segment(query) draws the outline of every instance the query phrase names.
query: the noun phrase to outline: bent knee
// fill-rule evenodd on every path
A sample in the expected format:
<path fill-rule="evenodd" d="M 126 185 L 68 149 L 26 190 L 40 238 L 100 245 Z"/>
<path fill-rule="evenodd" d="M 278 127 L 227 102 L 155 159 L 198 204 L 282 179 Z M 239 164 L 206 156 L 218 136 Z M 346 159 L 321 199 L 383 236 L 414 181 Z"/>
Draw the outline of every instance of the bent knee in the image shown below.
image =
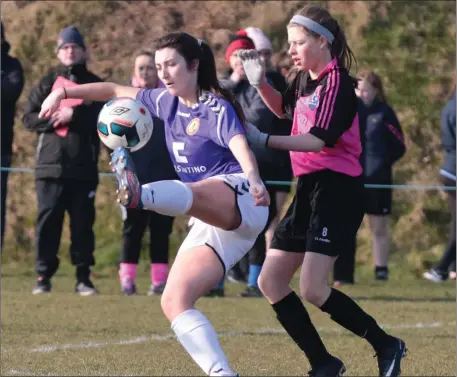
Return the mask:
<path fill-rule="evenodd" d="M 278 277 L 269 276 L 266 274 L 261 273 L 257 281 L 259 288 L 265 297 L 272 303 L 274 303 L 280 300 L 287 295 L 290 291 L 289 285 L 290 281 L 285 280 Z"/>
<path fill-rule="evenodd" d="M 171 293 L 170 295 L 166 290 L 162 293 L 160 304 L 161 302 L 161 307 L 166 317 L 170 319 L 172 315 L 173 311 L 173 301 Z"/>
<path fill-rule="evenodd" d="M 328 286 L 321 286 L 320 284 L 306 283 L 301 285 L 300 289 L 300 293 L 303 298 L 308 302 L 316 306 L 320 307 L 327 294 Z"/>
<path fill-rule="evenodd" d="M 178 315 L 194 307 L 196 300 L 192 296 L 189 291 L 186 291 L 186 289 L 172 289 L 168 290 L 166 288 L 161 297 L 161 307 L 165 315 L 171 323 Z"/>

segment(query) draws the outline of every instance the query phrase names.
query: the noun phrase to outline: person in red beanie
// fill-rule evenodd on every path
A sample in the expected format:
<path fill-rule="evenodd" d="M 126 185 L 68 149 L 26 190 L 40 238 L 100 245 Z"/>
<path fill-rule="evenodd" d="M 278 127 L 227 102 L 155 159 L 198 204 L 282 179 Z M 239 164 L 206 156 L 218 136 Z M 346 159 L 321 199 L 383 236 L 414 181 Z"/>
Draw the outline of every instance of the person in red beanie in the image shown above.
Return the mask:
<path fill-rule="evenodd" d="M 249 38 L 245 30 L 239 30 L 226 48 L 225 56 L 226 62 L 229 67 L 227 79 L 220 80 L 222 86 L 231 91 L 242 108 L 248 122 L 254 125 L 265 132 L 272 132 L 271 127 L 275 117 L 273 113 L 268 108 L 255 88 L 249 83 L 241 61 L 237 54 L 240 49 L 255 49 L 255 45 L 253 40 Z M 228 278 L 232 280 L 236 280 L 236 272 L 247 284 L 246 289 L 241 294 L 242 297 L 262 297 L 257 282 L 266 254 L 266 245 L 265 232 L 268 228 L 272 220 L 276 215 L 276 204 L 274 191 L 272 191 L 273 187 L 266 187 L 270 194 L 269 218 L 266 227 L 259 235 L 254 245 L 247 255 L 247 263 L 249 267 L 245 268 L 238 266 L 229 272 Z M 269 174 L 274 168 L 274 152 L 268 149 L 251 146 L 258 164 L 261 177 L 264 181 L 270 179 Z M 223 296 L 223 287 L 222 282 L 208 295 Z M 244 278 L 244 270 L 248 270 L 247 278 Z M 237 271 L 237 267 L 239 267 L 241 271 Z"/>

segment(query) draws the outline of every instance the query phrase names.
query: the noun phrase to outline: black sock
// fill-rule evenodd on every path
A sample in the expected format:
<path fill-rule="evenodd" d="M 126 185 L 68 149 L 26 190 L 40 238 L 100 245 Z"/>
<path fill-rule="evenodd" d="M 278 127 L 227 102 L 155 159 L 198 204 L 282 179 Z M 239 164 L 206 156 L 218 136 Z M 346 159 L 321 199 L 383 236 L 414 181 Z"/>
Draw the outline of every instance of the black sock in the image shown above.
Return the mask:
<path fill-rule="evenodd" d="M 369 315 L 349 297 L 343 293 L 337 290 L 332 288 L 331 293 L 327 300 L 320 309 L 324 312 L 330 314 L 332 320 L 353 333 L 366 339 L 372 346 L 376 352 L 378 352 L 389 346 L 394 338 L 389 335 L 382 330 L 373 317 Z"/>
<path fill-rule="evenodd" d="M 278 302 L 271 305 L 277 314 L 277 318 L 289 335 L 306 355 L 311 365 L 314 366 L 324 364 L 330 357 L 316 329 L 312 323 L 308 313 L 300 299 L 295 292 L 291 293 Z"/>
<path fill-rule="evenodd" d="M 88 280 L 90 280 L 90 267 L 88 266 L 78 266 L 76 269 L 76 278 L 78 282 L 85 282 Z"/>

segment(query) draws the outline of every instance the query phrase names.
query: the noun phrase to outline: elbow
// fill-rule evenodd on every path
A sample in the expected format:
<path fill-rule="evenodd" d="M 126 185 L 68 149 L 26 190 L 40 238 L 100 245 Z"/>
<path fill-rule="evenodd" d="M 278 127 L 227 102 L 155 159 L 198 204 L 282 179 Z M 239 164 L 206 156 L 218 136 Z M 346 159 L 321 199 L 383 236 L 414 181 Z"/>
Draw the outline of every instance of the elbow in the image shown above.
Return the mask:
<path fill-rule="evenodd" d="M 310 150 L 308 151 L 312 152 L 316 152 L 317 153 L 322 151 L 324 147 L 324 144 L 320 145 L 315 145 L 311 146 Z"/>
<path fill-rule="evenodd" d="M 310 147 L 309 151 L 314 152 L 320 152 L 324 149 L 325 145 L 325 142 L 317 138 L 315 138 L 311 144 Z"/>

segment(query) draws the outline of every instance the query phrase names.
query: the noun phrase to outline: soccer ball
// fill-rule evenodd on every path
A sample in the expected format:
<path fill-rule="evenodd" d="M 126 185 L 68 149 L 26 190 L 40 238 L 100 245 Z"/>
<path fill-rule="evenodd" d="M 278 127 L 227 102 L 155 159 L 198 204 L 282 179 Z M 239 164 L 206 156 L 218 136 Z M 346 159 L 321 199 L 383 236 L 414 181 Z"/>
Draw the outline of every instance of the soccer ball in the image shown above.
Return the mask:
<path fill-rule="evenodd" d="M 113 150 L 117 147 L 122 146 L 133 152 L 139 150 L 147 143 L 151 136 L 153 131 L 153 120 L 151 115 L 147 108 L 140 102 L 131 98 L 124 97 L 113 99 L 105 104 L 99 114 L 97 122 L 97 132 L 102 142 L 109 148 Z"/>

